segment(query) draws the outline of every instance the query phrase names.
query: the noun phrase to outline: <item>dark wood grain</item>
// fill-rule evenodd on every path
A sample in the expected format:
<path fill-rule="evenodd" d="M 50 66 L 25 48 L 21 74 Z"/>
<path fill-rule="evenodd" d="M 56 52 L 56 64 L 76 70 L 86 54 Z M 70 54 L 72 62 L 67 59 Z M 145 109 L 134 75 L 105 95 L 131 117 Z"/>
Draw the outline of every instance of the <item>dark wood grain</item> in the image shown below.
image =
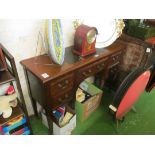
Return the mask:
<path fill-rule="evenodd" d="M 12 115 L 8 118 L 2 118 L 4 117 L 0 116 L 0 126 L 2 126 L 6 124 L 8 122 L 22 115 L 24 115 L 23 111 L 19 105 L 17 105 L 17 107 L 12 108 Z"/>
<path fill-rule="evenodd" d="M 16 80 L 14 78 L 9 71 L 3 71 L 1 72 L 0 73 L 0 85 L 10 82 Z"/>
<path fill-rule="evenodd" d="M 5 72 L 0 72 L 1 76 L 0 79 L 0 84 L 3 84 L 9 82 L 13 83 L 11 81 L 15 80 L 15 83 L 17 87 L 19 97 L 18 100 L 18 104 L 19 104 L 21 108 L 23 113 L 24 113 L 24 118 L 25 116 L 27 121 L 26 125 L 29 127 L 30 131 L 30 134 L 34 134 L 33 133 L 29 119 L 28 113 L 27 111 L 25 102 L 21 86 L 19 78 L 17 71 L 17 70 L 14 58 L 6 48 L 0 43 L 0 47 L 6 61 L 7 70 L 9 71 Z M 13 116 L 12 116 L 8 118 L 10 119 L 14 116 L 18 115 L 18 109 L 17 112 L 15 107 L 15 114 L 14 111 L 14 107 L 13 109 Z"/>

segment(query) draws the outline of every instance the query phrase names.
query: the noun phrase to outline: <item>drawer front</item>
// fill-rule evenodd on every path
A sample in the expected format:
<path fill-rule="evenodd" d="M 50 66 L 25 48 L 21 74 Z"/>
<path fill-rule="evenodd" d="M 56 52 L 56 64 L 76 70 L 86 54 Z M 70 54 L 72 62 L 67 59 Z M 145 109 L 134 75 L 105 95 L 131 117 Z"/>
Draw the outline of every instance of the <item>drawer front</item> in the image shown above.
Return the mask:
<path fill-rule="evenodd" d="M 60 95 L 52 96 L 51 99 L 51 103 L 53 103 L 49 105 L 52 107 L 50 108 L 55 109 L 63 104 L 69 104 L 70 101 L 73 100 L 74 94 L 72 90 L 71 90 L 69 91 L 68 91 Z"/>
<path fill-rule="evenodd" d="M 116 74 L 118 71 L 118 65 L 114 65 L 116 66 L 111 67 L 109 71 L 109 74 Z"/>
<path fill-rule="evenodd" d="M 107 58 L 100 60 L 97 62 L 89 65 L 81 69 L 77 72 L 77 78 L 84 79 L 95 74 L 96 73 L 100 72 L 100 71 L 104 70 L 105 67 L 107 63 L 108 58 Z"/>
<path fill-rule="evenodd" d="M 67 91 L 73 88 L 74 78 L 74 74 L 72 73 L 67 75 L 63 77 L 62 77 L 55 81 L 52 81 L 50 84 L 50 89 L 49 87 L 50 95 L 52 96 L 59 95 L 57 94 L 62 94 L 62 93 Z"/>
<path fill-rule="evenodd" d="M 122 52 L 118 52 L 120 53 L 115 54 L 110 57 L 110 63 L 109 67 L 111 68 L 111 66 L 116 64 L 120 63 L 120 62 L 122 56 Z"/>

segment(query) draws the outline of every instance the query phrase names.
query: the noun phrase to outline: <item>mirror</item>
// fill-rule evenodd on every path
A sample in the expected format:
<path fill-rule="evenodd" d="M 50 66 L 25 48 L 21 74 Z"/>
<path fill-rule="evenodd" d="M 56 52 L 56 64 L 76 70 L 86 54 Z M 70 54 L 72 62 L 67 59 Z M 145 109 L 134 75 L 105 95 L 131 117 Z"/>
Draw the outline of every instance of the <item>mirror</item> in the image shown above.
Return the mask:
<path fill-rule="evenodd" d="M 97 19 L 93 20 L 89 19 L 84 19 L 82 20 L 75 20 L 74 26 L 76 26 L 76 27 L 82 23 L 89 26 L 96 27 L 98 31 L 98 33 L 96 43 L 96 48 L 103 48 L 108 46 L 112 44 L 122 33 L 122 31 L 125 26 L 125 25 L 122 19 L 103 19 L 105 20 Z"/>

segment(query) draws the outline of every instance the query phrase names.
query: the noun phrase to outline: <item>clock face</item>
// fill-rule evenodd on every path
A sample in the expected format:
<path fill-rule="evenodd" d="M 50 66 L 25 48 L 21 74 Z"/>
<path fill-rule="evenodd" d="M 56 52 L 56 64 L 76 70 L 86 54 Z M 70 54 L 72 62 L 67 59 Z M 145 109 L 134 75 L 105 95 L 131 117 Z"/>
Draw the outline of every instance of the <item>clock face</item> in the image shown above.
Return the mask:
<path fill-rule="evenodd" d="M 87 38 L 86 36 L 88 44 L 92 44 L 95 40 L 97 35 L 97 33 L 95 29 L 91 29 L 87 34 Z"/>

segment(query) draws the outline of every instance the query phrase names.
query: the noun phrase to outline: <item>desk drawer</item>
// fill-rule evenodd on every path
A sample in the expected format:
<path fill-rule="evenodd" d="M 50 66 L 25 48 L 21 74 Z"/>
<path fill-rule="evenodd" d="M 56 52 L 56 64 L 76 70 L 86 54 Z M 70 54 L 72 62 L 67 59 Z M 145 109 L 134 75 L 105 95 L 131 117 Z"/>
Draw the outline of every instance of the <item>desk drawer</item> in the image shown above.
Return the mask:
<path fill-rule="evenodd" d="M 73 99 L 74 95 L 73 91 L 69 90 L 71 91 L 68 91 L 60 95 L 54 96 L 52 97 L 51 102 L 52 103 L 51 106 L 52 109 L 55 109 L 63 104 L 69 104 L 69 102 Z"/>
<path fill-rule="evenodd" d="M 53 97 L 54 94 L 54 96 L 60 94 L 62 93 L 60 92 L 64 92 L 69 90 L 73 88 L 74 77 L 73 73 L 66 75 L 62 77 L 55 81 L 52 81 L 50 84 L 50 93 Z"/>
<path fill-rule="evenodd" d="M 113 55 L 110 57 L 110 61 L 109 68 L 111 68 L 111 66 L 116 64 L 120 63 L 121 58 L 122 56 L 122 52 L 118 52 L 120 53 L 117 53 Z"/>
<path fill-rule="evenodd" d="M 107 58 L 100 60 L 97 62 L 93 64 L 91 64 L 81 69 L 77 72 L 77 77 L 81 79 L 84 79 L 95 74 L 96 73 L 97 73 L 103 70 L 105 67 L 107 63 L 108 58 L 107 60 Z"/>

